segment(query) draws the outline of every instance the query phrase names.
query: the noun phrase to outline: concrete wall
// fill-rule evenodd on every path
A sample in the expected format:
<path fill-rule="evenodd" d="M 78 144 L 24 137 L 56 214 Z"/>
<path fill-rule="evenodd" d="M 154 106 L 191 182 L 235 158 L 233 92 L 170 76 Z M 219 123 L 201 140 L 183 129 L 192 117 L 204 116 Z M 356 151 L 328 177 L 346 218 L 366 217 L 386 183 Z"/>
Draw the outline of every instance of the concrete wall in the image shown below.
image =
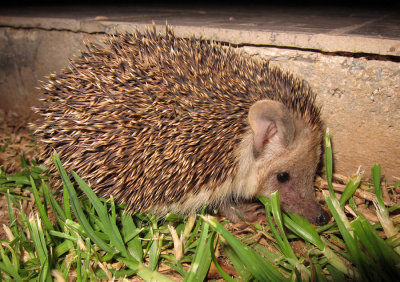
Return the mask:
<path fill-rule="evenodd" d="M 323 107 L 323 118 L 333 137 L 336 172 L 348 175 L 354 173 L 360 164 L 368 174 L 372 165 L 377 162 L 383 166 L 383 172 L 391 182 L 394 176 L 400 177 L 400 147 L 398 143 L 400 139 L 400 65 L 398 57 L 370 56 L 354 56 L 350 53 L 345 56 L 317 51 L 306 51 L 295 48 L 251 46 L 242 43 L 241 49 L 245 52 L 270 59 L 272 64 L 276 64 L 308 81 L 318 96 L 318 101 Z M 103 34 L 96 32 L 90 33 L 77 30 L 42 28 L 25 28 L 2 27 L 0 31 L 0 108 L 21 113 L 27 113 L 32 105 L 37 104 L 39 92 L 36 88 L 46 75 L 60 70 L 68 65 L 68 59 L 79 53 L 85 40 L 99 41 Z M 188 34 L 192 30 L 180 28 L 181 34 Z"/>
<path fill-rule="evenodd" d="M 95 40 L 102 35 L 90 35 L 86 33 L 74 33 L 69 31 L 30 29 L 0 28 L 0 94 L 1 100 L 0 107 L 6 110 L 15 112 L 21 115 L 25 115 L 32 105 L 38 104 L 38 96 L 39 92 L 37 88 L 40 84 L 40 81 L 45 81 L 47 76 L 51 73 L 59 71 L 68 65 L 68 60 L 75 55 L 79 54 L 83 47 L 83 41 L 90 39 Z"/>

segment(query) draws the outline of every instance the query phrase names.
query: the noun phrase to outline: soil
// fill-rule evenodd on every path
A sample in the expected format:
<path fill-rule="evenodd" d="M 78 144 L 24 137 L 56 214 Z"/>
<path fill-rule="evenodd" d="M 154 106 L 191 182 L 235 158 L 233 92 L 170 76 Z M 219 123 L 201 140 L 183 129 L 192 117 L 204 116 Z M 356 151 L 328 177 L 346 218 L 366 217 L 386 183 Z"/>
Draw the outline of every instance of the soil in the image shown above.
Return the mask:
<path fill-rule="evenodd" d="M 32 115 L 23 116 L 14 112 L 6 112 L 0 108 L 0 169 L 9 174 L 15 173 L 21 170 L 21 160 L 20 156 L 23 155 L 27 161 L 37 158 L 38 152 L 34 138 L 28 127 L 29 120 L 32 120 Z M 0 193 L 0 240 L 5 238 L 5 234 L 3 224 L 9 225 L 9 219 L 6 198 L 4 194 Z M 24 211 L 29 215 L 32 210 L 32 201 L 24 201 L 23 203 Z"/>

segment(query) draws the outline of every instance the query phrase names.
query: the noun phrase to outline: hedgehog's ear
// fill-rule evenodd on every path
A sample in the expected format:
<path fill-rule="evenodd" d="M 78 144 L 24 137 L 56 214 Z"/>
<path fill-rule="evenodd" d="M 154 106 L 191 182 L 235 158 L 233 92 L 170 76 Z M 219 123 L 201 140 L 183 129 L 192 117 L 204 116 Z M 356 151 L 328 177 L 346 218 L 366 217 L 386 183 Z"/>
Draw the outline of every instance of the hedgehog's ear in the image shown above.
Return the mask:
<path fill-rule="evenodd" d="M 280 102 L 268 100 L 261 100 L 251 106 L 248 115 L 249 123 L 254 135 L 254 146 L 257 153 L 261 153 L 266 145 L 269 143 L 279 143 L 284 146 L 288 146 L 292 141 L 294 134 L 294 129 L 295 131 L 293 116 L 286 107 Z"/>

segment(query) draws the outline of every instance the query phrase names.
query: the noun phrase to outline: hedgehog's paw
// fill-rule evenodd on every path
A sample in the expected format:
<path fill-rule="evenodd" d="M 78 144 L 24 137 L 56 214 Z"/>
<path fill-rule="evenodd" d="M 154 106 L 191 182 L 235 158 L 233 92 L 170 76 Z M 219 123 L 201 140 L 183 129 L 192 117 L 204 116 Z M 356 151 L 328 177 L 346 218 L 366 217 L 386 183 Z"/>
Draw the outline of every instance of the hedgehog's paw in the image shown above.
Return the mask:
<path fill-rule="evenodd" d="M 265 210 L 263 205 L 259 202 L 246 202 L 244 203 L 240 203 L 233 205 L 229 205 L 220 211 L 221 215 L 225 216 L 228 219 L 233 223 L 237 223 L 241 221 L 245 221 L 253 223 L 258 222 L 262 222 L 266 220 Z"/>

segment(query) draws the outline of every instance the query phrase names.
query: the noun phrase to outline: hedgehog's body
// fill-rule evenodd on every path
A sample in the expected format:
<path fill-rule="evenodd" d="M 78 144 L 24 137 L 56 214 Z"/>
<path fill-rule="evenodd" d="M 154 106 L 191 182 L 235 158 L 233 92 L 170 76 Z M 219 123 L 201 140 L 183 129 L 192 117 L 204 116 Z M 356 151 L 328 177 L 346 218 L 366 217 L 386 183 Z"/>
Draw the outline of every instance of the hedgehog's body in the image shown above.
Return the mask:
<path fill-rule="evenodd" d="M 247 199 L 262 195 L 267 196 L 278 188 L 284 208 L 305 215 L 312 222 L 321 223 L 313 219 L 324 214 L 314 198 L 312 184 L 320 154 L 321 128 L 319 110 L 314 104 L 314 96 L 304 84 L 277 69 L 269 67 L 267 62 L 241 54 L 232 49 L 194 39 L 177 39 L 168 28 L 165 36 L 154 32 L 127 34 L 109 38 L 103 47 L 92 45 L 61 74 L 52 76 L 45 87 L 45 102 L 37 111 L 45 118 L 35 126 L 36 134 L 44 143 L 43 154 L 47 159 L 55 148 L 67 169 L 73 169 L 89 183 L 96 193 L 103 197 L 112 196 L 117 202 L 124 202 L 131 211 L 143 211 L 192 213 L 207 203 L 216 207 L 226 206 L 232 198 Z M 312 213 L 309 206 L 308 201 L 314 207 Z"/>

